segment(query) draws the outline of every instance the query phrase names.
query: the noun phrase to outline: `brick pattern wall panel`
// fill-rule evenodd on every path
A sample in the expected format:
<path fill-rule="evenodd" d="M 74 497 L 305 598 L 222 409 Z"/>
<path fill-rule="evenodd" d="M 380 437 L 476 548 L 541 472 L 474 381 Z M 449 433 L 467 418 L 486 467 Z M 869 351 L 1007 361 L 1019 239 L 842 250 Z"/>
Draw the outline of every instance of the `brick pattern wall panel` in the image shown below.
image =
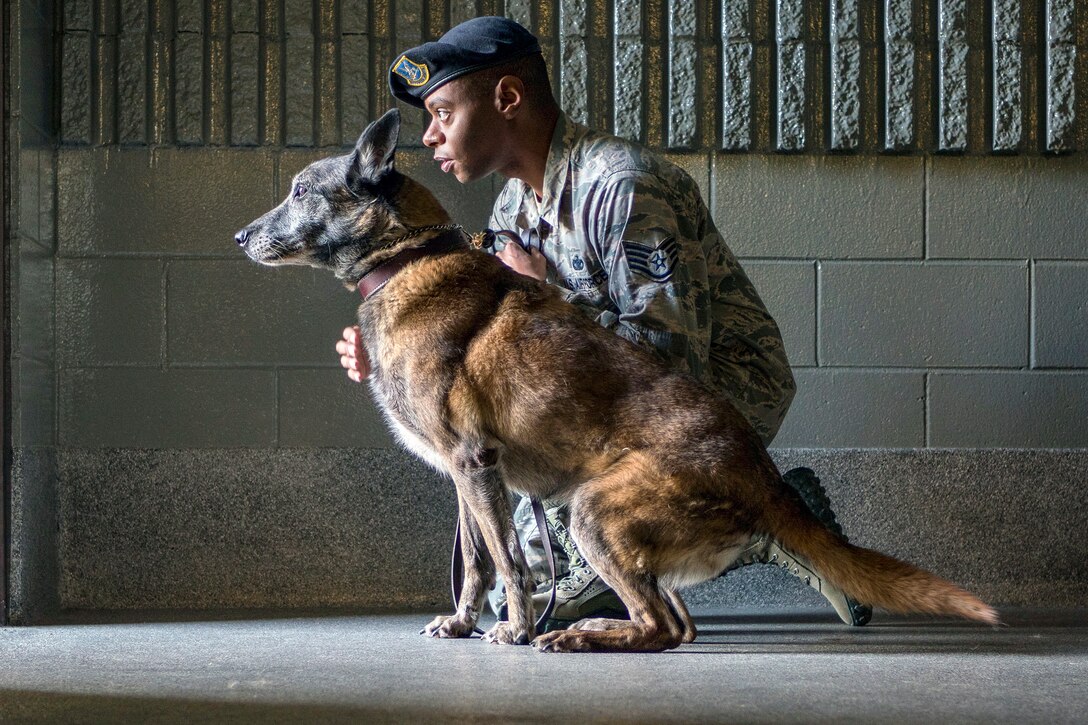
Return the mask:
<path fill-rule="evenodd" d="M 773 445 L 777 448 L 912 448 L 925 446 L 925 413 L 924 374 L 911 372 L 875 371 L 807 368 L 794 370 L 798 392 Z"/>
<path fill-rule="evenodd" d="M 56 328 L 53 304 L 56 261 L 51 252 L 22 234 L 15 240 L 19 252 L 10 256 L 13 291 L 11 309 L 11 356 L 9 360 L 11 379 L 11 427 L 12 445 L 28 447 L 51 446 L 55 443 L 56 359 Z"/>
<path fill-rule="evenodd" d="M 374 404 L 367 385 L 351 381 L 341 368 L 331 369 L 279 369 L 278 384 L 279 446 L 286 447 L 327 448 L 332 447 L 357 448 L 391 448 L 396 446 L 384 417 Z"/>
<path fill-rule="evenodd" d="M 364 607 L 435 609 L 448 606 L 448 557 L 436 552 L 448 552 L 456 511 L 456 496 L 450 483 L 403 451 L 365 450 L 68 450 L 62 451 L 59 474 L 60 584 L 62 607 L 81 609 Z"/>
<path fill-rule="evenodd" d="M 1088 14 L 1071 0 L 974 4 L 957 0 L 792 2 L 633 0 L 488 1 L 352 0 L 152 0 L 146 3 L 93 0 L 59 4 L 56 61 L 55 111 L 61 145 L 58 163 L 38 148 L 19 154 L 17 215 L 28 244 L 58 245 L 58 338 L 67 375 L 135 369 L 134 375 L 235 372 L 238 365 L 272 378 L 272 440 L 299 445 L 388 439 L 380 427 L 350 434 L 337 421 L 352 418 L 335 393 L 343 385 L 330 347 L 357 303 L 322 272 L 260 269 L 239 256 L 232 233 L 283 199 L 293 174 L 314 159 L 351 147 L 364 125 L 391 104 L 384 72 L 398 49 L 439 36 L 452 23 L 485 12 L 506 13 L 539 35 L 560 98 L 575 118 L 659 148 L 695 178 L 727 243 L 744 262 L 781 328 L 804 386 L 779 443 L 837 446 L 925 445 L 933 438 L 923 421 L 949 415 L 946 396 L 917 396 L 917 380 L 953 372 L 1016 372 L 1029 382 L 1053 367 L 1071 375 L 1087 369 L 1080 300 L 1088 235 L 1085 165 Z M 398 167 L 429 187 L 457 221 L 471 231 L 484 227 L 502 178 L 462 186 L 435 166 L 419 138 L 427 115 L 405 107 Z M 903 419 L 847 415 L 850 405 L 869 411 L 868 395 Z M 308 395 L 328 402 L 326 427 L 303 411 Z M 23 115 L 27 139 L 47 131 Z M 40 202 L 56 183 L 59 208 Z M 76 390 L 61 385 L 62 409 Z M 269 298 L 293 310 L 278 317 Z M 23 59 L 42 49 L 20 47 Z M 309 305 L 321 315 L 296 314 Z"/>
<path fill-rule="evenodd" d="M 446 209 L 456 223 L 461 224 L 466 230 L 475 231 L 485 228 L 490 217 L 493 199 L 498 193 L 491 190 L 492 179 L 486 179 L 473 182 L 467 185 L 461 185 L 451 174 L 444 174 L 433 159 L 433 153 L 429 150 L 414 151 L 407 150 L 399 153 L 396 159 L 397 168 L 428 188 Z M 494 181 L 502 181 L 496 174 Z"/>
<path fill-rule="evenodd" d="M 75 448 L 123 447 L 134 448 L 268 447 L 276 446 L 275 377 L 273 371 L 246 369 L 170 369 L 126 367 L 66 368 L 59 375 L 60 446 Z"/>
<path fill-rule="evenodd" d="M 816 316 L 815 311 L 815 267 L 813 263 L 797 262 L 770 262 L 743 262 L 744 269 L 760 295 L 768 311 L 775 319 L 780 329 L 787 354 L 792 366 L 811 366 L 816 364 L 815 343 Z"/>
<path fill-rule="evenodd" d="M 1026 263 L 958 264 L 889 263 L 824 263 L 820 267 L 820 301 L 819 360 L 822 365 L 934 367 L 1020 367 L 1028 365 L 1028 269 Z"/>
<path fill-rule="evenodd" d="M 10 312 L 12 323 L 12 358 L 31 359 L 50 364 L 54 363 L 56 330 L 54 310 L 54 284 L 57 262 L 50 251 L 28 237 L 20 235 L 16 239 L 18 254 L 11 255 L 13 287 L 12 304 Z"/>
<path fill-rule="evenodd" d="M 349 292 L 329 274 L 314 269 L 295 267 L 273 268 L 255 264 L 238 251 L 239 260 L 174 260 L 169 262 L 167 294 L 167 334 L 168 359 L 175 364 L 198 365 L 332 365 L 338 362 L 332 345 L 346 325 L 354 324 L 358 293 Z"/>
<path fill-rule="evenodd" d="M 25 358 L 11 362 L 11 396 L 20 404 L 14 405 L 11 414 L 12 447 L 25 449 L 50 448 L 55 445 L 57 426 L 55 411 L 56 389 L 56 369 L 54 363 Z"/>
<path fill-rule="evenodd" d="M 3 399 L 10 418 L 4 429 L 13 449 L 51 455 L 45 448 L 55 445 L 56 359 L 56 330 L 54 309 L 56 137 L 54 115 L 70 112 L 72 107 L 63 105 L 58 66 L 73 59 L 55 40 L 54 10 L 51 2 L 24 0 L 6 5 L 4 16 L 7 23 L 4 69 L 5 99 L 5 209 L 5 261 L 3 265 L 6 278 L 5 365 L 11 380 Z M 84 34 L 93 26 L 89 15 L 77 15 L 71 26 L 77 32 L 74 53 L 81 60 L 89 49 L 89 41 Z M 12 542 L 13 577 L 18 577 L 15 549 L 23 527 L 33 527 L 33 522 L 21 520 L 15 512 L 7 530 Z M 12 492 L 12 500 L 38 501 L 48 488 L 48 480 L 28 480 L 32 490 Z M 88 99 L 90 74 L 77 73 L 76 84 L 67 90 L 77 90 L 76 98 Z M 15 613 L 18 583 L 12 580 L 9 591 L 13 618 Z"/>
<path fill-rule="evenodd" d="M 1088 10 L 1075 0 L 749 2 L 741 0 L 55 0 L 55 19 L 27 0 L 8 9 L 21 31 L 10 38 L 12 67 L 21 84 L 10 116 L 13 242 L 12 373 L 14 444 L 61 453 L 61 472 L 20 479 L 12 499 L 58 495 L 32 504 L 59 517 L 61 552 L 38 557 L 59 567 L 64 605 L 78 607 L 444 603 L 445 553 L 455 504 L 450 487 L 394 445 L 364 386 L 348 382 L 331 348 L 359 300 L 321 271 L 259 268 L 240 255 L 230 236 L 285 195 L 291 178 L 307 161 L 351 146 L 366 123 L 392 105 L 385 72 L 396 53 L 478 13 L 507 13 L 539 35 L 557 94 L 575 117 L 662 150 L 695 177 L 727 242 L 744 263 L 782 329 L 800 387 L 776 448 L 1087 448 L 1088 390 L 1088 195 Z M 1046 519 L 1048 507 L 1081 494 L 1079 458 L 1046 480 L 1069 452 L 933 451 L 880 457 L 868 470 L 858 452 L 786 452 L 841 486 L 836 500 L 861 502 L 855 521 L 880 522 L 887 511 L 864 488 L 932 502 L 932 480 L 950 482 L 932 507 L 914 506 L 927 522 L 948 502 L 971 501 L 960 528 L 1002 532 L 994 518 Z M 405 108 L 399 168 L 425 183 L 467 229 L 483 227 L 501 178 L 463 186 L 438 170 L 419 140 L 426 114 Z M 1048 571 L 1029 561 L 998 573 L 995 589 L 1032 602 L 1058 591 L 1063 601 L 1083 601 L 1083 555 L 1068 552 Z M 1040 500 L 1006 506 L 1033 476 L 1051 484 Z M 977 481 L 1003 480 L 996 503 L 969 494 Z M 11 536 L 59 529 L 48 516 L 22 522 Z M 984 571 L 978 547 L 962 557 L 963 571 Z M 888 486 L 907 461 L 920 461 L 913 478 Z M 220 538 L 191 536 L 194 522 L 206 523 Z M 941 558 L 955 547 L 941 545 L 918 553 Z"/>
<path fill-rule="evenodd" d="M 990 372 L 933 372 L 929 377 L 929 446 L 941 448 L 1088 448 L 1088 382 L 1088 372 Z"/>
<path fill-rule="evenodd" d="M 134 364 L 157 365 L 162 356 L 164 263 L 157 259 L 60 259 L 57 265 L 57 304 L 58 352 L 61 365 L 68 366 Z"/>
<path fill-rule="evenodd" d="M 1088 194 L 1080 193 L 1088 187 L 1088 156 L 1053 158 L 992 158 L 984 159 L 938 158 L 930 161 L 927 195 L 929 253 L 931 257 L 1021 259 L 1033 257 L 1071 259 L 1088 259 Z"/>
<path fill-rule="evenodd" d="M 917 258 L 923 254 L 924 184 L 922 159 L 883 159 L 843 157 L 791 157 L 719 154 L 714 157 L 713 176 L 714 189 L 712 210 L 718 225 L 733 251 L 742 256 L 818 258 Z"/>
<path fill-rule="evenodd" d="M 1034 303 L 1033 308 L 1033 368 L 1088 368 L 1088 263 L 1040 262 L 1034 265 L 1033 274 Z"/>
<path fill-rule="evenodd" d="M 150 154 L 146 149 L 112 149 L 106 152 L 83 149 L 65 149 L 60 152 L 58 174 L 59 253 L 68 256 L 118 253 L 139 254 L 205 254 L 233 256 L 232 238 L 237 229 L 272 208 L 273 157 L 266 152 L 247 152 L 243 158 L 224 150 L 202 149 L 160 149 Z"/>

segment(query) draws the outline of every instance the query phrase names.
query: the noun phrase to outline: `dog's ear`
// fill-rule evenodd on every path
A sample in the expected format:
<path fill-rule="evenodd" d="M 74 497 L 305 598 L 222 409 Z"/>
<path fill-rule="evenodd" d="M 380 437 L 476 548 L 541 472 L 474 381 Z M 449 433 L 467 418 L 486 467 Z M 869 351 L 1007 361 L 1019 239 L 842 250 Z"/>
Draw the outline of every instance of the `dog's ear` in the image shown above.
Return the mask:
<path fill-rule="evenodd" d="M 399 134 L 400 116 L 398 109 L 393 108 L 368 126 L 358 139 L 355 150 L 350 158 L 348 172 L 348 186 L 357 193 L 363 185 L 376 183 L 386 173 L 393 170 L 395 153 Z"/>

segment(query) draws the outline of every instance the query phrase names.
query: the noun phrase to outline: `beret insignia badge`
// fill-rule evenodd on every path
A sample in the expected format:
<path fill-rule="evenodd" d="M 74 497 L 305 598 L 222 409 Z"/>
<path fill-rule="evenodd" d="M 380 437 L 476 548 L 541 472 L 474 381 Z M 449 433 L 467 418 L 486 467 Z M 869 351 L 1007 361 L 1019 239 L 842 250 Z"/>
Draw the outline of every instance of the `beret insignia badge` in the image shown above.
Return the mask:
<path fill-rule="evenodd" d="M 417 63 L 402 55 L 392 70 L 395 74 L 404 78 L 409 86 L 418 87 L 426 84 L 429 79 L 429 71 L 426 65 Z"/>

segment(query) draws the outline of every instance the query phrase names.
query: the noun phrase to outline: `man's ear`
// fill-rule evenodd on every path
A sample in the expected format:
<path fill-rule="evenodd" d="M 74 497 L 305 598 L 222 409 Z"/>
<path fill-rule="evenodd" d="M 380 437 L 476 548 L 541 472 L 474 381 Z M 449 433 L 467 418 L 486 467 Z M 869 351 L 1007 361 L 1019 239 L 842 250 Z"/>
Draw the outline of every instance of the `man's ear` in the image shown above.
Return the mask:
<path fill-rule="evenodd" d="M 358 192 L 361 185 L 376 183 L 385 173 L 393 170 L 395 153 L 399 134 L 400 116 L 398 109 L 393 108 L 368 126 L 360 136 L 349 162 L 347 183 L 352 190 Z"/>
<path fill-rule="evenodd" d="M 525 94 L 525 87 L 523 82 L 518 76 L 506 75 L 499 79 L 494 90 L 495 95 L 494 99 L 496 110 L 505 118 L 510 119 L 517 115 L 524 102 Z"/>

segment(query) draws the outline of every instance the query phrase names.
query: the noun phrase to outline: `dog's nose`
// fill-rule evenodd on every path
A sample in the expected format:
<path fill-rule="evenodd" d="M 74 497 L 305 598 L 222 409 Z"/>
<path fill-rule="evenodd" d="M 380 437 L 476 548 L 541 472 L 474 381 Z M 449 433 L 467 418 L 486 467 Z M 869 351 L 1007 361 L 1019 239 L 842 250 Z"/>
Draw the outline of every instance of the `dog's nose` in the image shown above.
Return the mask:
<path fill-rule="evenodd" d="M 238 245 L 243 246 L 245 245 L 248 239 L 249 233 L 248 229 L 243 229 L 237 233 L 234 237 Z"/>

